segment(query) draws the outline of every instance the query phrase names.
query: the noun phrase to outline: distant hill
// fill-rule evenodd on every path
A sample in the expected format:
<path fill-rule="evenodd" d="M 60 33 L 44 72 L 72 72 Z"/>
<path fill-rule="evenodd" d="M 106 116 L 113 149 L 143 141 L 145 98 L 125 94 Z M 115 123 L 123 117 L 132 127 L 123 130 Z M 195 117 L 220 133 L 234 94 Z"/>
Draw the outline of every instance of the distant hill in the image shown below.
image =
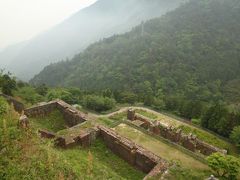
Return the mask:
<path fill-rule="evenodd" d="M 109 88 L 113 90 L 128 90 L 133 92 L 146 94 L 148 92 L 155 95 L 161 94 L 187 98 L 191 99 L 209 100 L 220 99 L 226 96 L 230 101 L 240 100 L 240 93 L 235 93 L 240 91 L 238 83 L 240 80 L 240 40 L 239 36 L 240 24 L 240 0 L 192 0 L 174 11 L 162 17 L 151 20 L 135 28 L 131 32 L 121 35 L 116 35 L 92 45 L 69 61 L 64 61 L 48 66 L 38 75 L 30 81 L 34 84 L 38 84 L 45 83 L 52 86 L 74 86 L 89 90 L 100 90 Z"/>
<path fill-rule="evenodd" d="M 98 0 L 96 3 L 80 11 L 62 23 L 32 39 L 22 45 L 18 45 L 16 51 L 16 46 L 7 48 L 6 50 L 0 53 L 0 68 L 4 67 L 11 71 L 19 78 L 26 80 L 28 80 L 41 71 L 43 67 L 50 64 L 68 58 L 66 57 L 72 58 L 73 55 L 80 52 L 90 44 L 103 38 L 108 37 L 114 34 L 122 33 L 131 30 L 131 28 L 143 21 L 151 18 L 160 16 L 168 11 L 178 7 L 183 0 L 123 0 Z"/>

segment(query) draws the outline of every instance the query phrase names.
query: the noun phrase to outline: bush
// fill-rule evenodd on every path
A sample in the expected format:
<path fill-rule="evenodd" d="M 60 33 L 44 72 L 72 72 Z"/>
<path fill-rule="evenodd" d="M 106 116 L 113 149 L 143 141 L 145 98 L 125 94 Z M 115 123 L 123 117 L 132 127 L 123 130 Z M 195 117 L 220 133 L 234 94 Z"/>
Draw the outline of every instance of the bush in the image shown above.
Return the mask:
<path fill-rule="evenodd" d="M 76 104 L 78 102 L 77 99 L 75 99 L 73 95 L 68 91 L 63 89 L 54 89 L 50 90 L 47 94 L 47 98 L 49 101 L 57 99 L 60 99 L 70 104 Z"/>
<path fill-rule="evenodd" d="M 233 131 L 231 133 L 230 137 L 233 142 L 239 147 L 240 147 L 240 126 L 235 126 L 237 127 L 234 127 Z"/>
<path fill-rule="evenodd" d="M 83 107 L 99 112 L 106 111 L 111 109 L 115 107 L 116 103 L 116 101 L 114 99 L 106 97 L 99 96 L 93 95 L 89 95 L 85 96 L 82 103 Z"/>
<path fill-rule="evenodd" d="M 207 161 L 210 168 L 215 172 L 217 176 L 222 177 L 229 179 L 236 179 L 236 178 L 238 175 L 240 168 L 240 160 L 237 158 L 233 156 L 228 155 L 224 155 L 220 153 L 215 153 L 213 154 L 207 158 Z"/>
<path fill-rule="evenodd" d="M 36 102 L 40 102 L 44 100 L 43 96 L 39 95 L 34 88 L 33 88 L 29 86 L 25 86 L 25 87 L 20 88 L 15 94 L 20 97 L 28 103 L 33 104 L 38 103 Z"/>

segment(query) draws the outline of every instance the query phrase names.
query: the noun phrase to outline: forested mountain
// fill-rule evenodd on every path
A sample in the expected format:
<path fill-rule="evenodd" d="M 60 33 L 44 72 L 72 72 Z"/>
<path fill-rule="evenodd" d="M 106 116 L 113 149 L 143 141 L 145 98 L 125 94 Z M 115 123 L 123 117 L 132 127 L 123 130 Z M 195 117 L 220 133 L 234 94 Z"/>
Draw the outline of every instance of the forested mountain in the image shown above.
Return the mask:
<path fill-rule="evenodd" d="M 131 32 L 121 35 L 117 35 L 94 44 L 87 48 L 84 52 L 77 55 L 70 61 L 65 61 L 47 66 L 41 73 L 31 80 L 32 83 L 37 84 L 45 83 L 52 86 L 74 86 L 89 90 L 99 90 L 106 89 L 131 91 L 138 94 L 149 94 L 155 96 L 174 96 L 197 100 L 206 101 L 223 100 L 225 97 L 232 102 L 237 102 L 240 98 L 240 89 L 239 85 L 240 79 L 240 40 L 239 36 L 240 24 L 240 1 L 236 0 L 194 0 L 185 4 L 176 10 L 162 17 L 151 20 L 135 28 Z"/>
<path fill-rule="evenodd" d="M 131 30 L 131 28 L 135 26 L 144 20 L 160 16 L 168 11 L 176 8 L 183 0 L 123 0 L 98 0 L 96 3 L 80 11 L 62 23 L 44 33 L 41 34 L 25 43 L 24 46 L 18 46 L 18 52 L 15 47 L 11 47 L 0 53 L 0 67 L 3 68 L 3 67 L 12 72 L 19 78 L 26 80 L 28 80 L 41 71 L 44 66 L 49 65 L 50 63 L 59 61 L 68 57 L 70 58 L 75 54 L 80 52 L 90 44 L 101 39 L 101 38 L 108 37 L 114 34 L 121 33 Z"/>

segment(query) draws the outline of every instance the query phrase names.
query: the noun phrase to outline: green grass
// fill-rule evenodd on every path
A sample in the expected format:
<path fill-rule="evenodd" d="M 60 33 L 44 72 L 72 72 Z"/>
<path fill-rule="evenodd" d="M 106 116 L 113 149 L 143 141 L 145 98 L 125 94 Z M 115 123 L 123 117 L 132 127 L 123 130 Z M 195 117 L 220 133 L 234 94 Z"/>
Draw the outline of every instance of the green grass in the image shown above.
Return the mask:
<path fill-rule="evenodd" d="M 152 113 L 153 112 L 149 112 L 142 110 L 136 110 L 136 112 L 149 118 L 158 120 L 163 123 L 166 124 L 179 128 L 181 128 L 185 134 L 192 133 L 196 135 L 199 139 L 219 148 L 228 150 L 228 153 L 232 155 L 236 155 L 239 153 L 237 149 L 232 143 L 217 136 L 195 125 L 195 126 L 186 123 L 181 120 L 182 119 L 173 115 L 164 114 L 156 112 Z M 199 120 L 194 120 L 194 123 L 199 123 Z"/>
<path fill-rule="evenodd" d="M 143 179 L 146 174 L 143 173 L 130 166 L 128 163 L 111 152 L 105 145 L 101 139 L 97 139 L 96 141 L 90 148 L 84 149 L 79 146 L 72 149 L 62 150 L 58 150 L 61 156 L 65 159 L 65 163 L 69 164 L 72 168 L 73 172 L 81 179 L 123 179 L 138 180 Z"/>
<path fill-rule="evenodd" d="M 155 120 L 159 117 L 158 116 L 150 112 L 145 111 L 141 109 L 136 109 L 136 112 L 142 115 L 151 119 Z"/>
<path fill-rule="evenodd" d="M 19 115 L 12 113 L 0 119 L 0 179 L 4 180 L 7 179 L 24 179 L 28 180 L 33 179 L 44 179 L 53 180 L 70 179 L 68 180 L 77 179 L 81 180 L 94 179 L 114 179 L 112 180 L 127 179 L 140 180 L 144 178 L 145 174 L 139 171 L 111 152 L 99 138 L 91 147 L 85 149 L 79 146 L 71 149 L 58 149 L 54 147 L 53 143 L 49 140 L 39 138 L 36 130 L 40 126 L 33 121 L 31 123 L 31 128 L 23 130 L 18 127 L 18 123 Z M 56 112 L 49 116 L 52 117 L 56 117 Z"/>
<path fill-rule="evenodd" d="M 66 122 L 65 121 L 62 114 L 57 110 L 56 110 L 52 112 L 47 116 L 45 117 L 31 118 L 30 121 L 31 125 L 38 129 L 45 129 L 50 131 L 55 132 L 65 129 L 67 126 Z"/>
<path fill-rule="evenodd" d="M 140 131 L 125 124 L 120 124 L 120 125 L 114 128 L 119 134 L 126 137 L 130 139 L 136 143 L 144 147 L 157 155 L 166 159 L 170 161 L 173 161 L 180 162 L 184 168 L 193 169 L 201 171 L 209 170 L 207 165 L 204 163 L 199 161 L 185 153 L 155 138 Z"/>
<path fill-rule="evenodd" d="M 112 119 L 116 121 L 121 121 L 127 118 L 127 112 L 123 112 L 115 114 L 114 115 L 109 118 Z"/>
<path fill-rule="evenodd" d="M 187 134 L 191 133 L 195 135 L 201 140 L 206 142 L 217 147 L 228 150 L 229 154 L 237 155 L 237 150 L 235 146 L 229 142 L 225 141 L 214 135 L 210 133 L 203 130 L 188 126 L 184 125 L 182 125 L 178 127 L 183 130 L 183 133 Z"/>

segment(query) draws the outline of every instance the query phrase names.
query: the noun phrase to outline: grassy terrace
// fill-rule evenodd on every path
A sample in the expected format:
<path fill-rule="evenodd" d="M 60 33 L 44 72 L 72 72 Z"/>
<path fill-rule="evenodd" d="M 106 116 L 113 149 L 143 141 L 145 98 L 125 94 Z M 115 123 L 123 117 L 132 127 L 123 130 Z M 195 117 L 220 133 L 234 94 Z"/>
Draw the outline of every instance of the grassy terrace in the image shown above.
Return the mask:
<path fill-rule="evenodd" d="M 168 160 L 173 161 L 180 161 L 184 167 L 204 170 L 208 169 L 207 165 L 193 158 L 179 150 L 173 147 L 169 146 L 169 145 L 158 140 L 140 131 L 125 124 L 120 124 L 120 125 L 114 128 L 119 134 L 132 140 L 136 143 L 144 147 L 153 152 L 161 157 L 163 157 Z"/>
<path fill-rule="evenodd" d="M 67 128 L 67 125 L 63 117 L 63 116 L 60 111 L 56 110 L 52 112 L 48 115 L 49 116 L 43 117 L 31 118 L 30 121 L 31 125 L 38 129 L 45 129 L 54 132 L 56 132 L 64 129 Z"/>
<path fill-rule="evenodd" d="M 182 129 L 184 133 L 189 134 L 187 133 L 192 133 L 196 135 L 197 135 L 198 138 L 204 141 L 217 147 L 222 148 L 228 150 L 229 154 L 236 155 L 238 152 L 236 147 L 231 143 L 213 134 L 195 126 L 185 123 L 181 121 L 176 118 L 156 112 L 149 112 L 141 109 L 137 109 L 136 112 L 153 120 L 158 120 L 165 124 L 166 124 L 181 128 Z"/>
<path fill-rule="evenodd" d="M 71 149 L 63 150 L 59 149 L 58 152 L 59 156 L 61 156 L 65 163 L 71 166 L 74 173 L 80 179 L 114 179 L 112 180 L 124 179 L 139 180 L 144 178 L 145 174 L 137 170 L 122 159 L 117 156 L 110 151 L 104 144 L 100 138 L 89 148 L 85 149 L 79 146 Z"/>

